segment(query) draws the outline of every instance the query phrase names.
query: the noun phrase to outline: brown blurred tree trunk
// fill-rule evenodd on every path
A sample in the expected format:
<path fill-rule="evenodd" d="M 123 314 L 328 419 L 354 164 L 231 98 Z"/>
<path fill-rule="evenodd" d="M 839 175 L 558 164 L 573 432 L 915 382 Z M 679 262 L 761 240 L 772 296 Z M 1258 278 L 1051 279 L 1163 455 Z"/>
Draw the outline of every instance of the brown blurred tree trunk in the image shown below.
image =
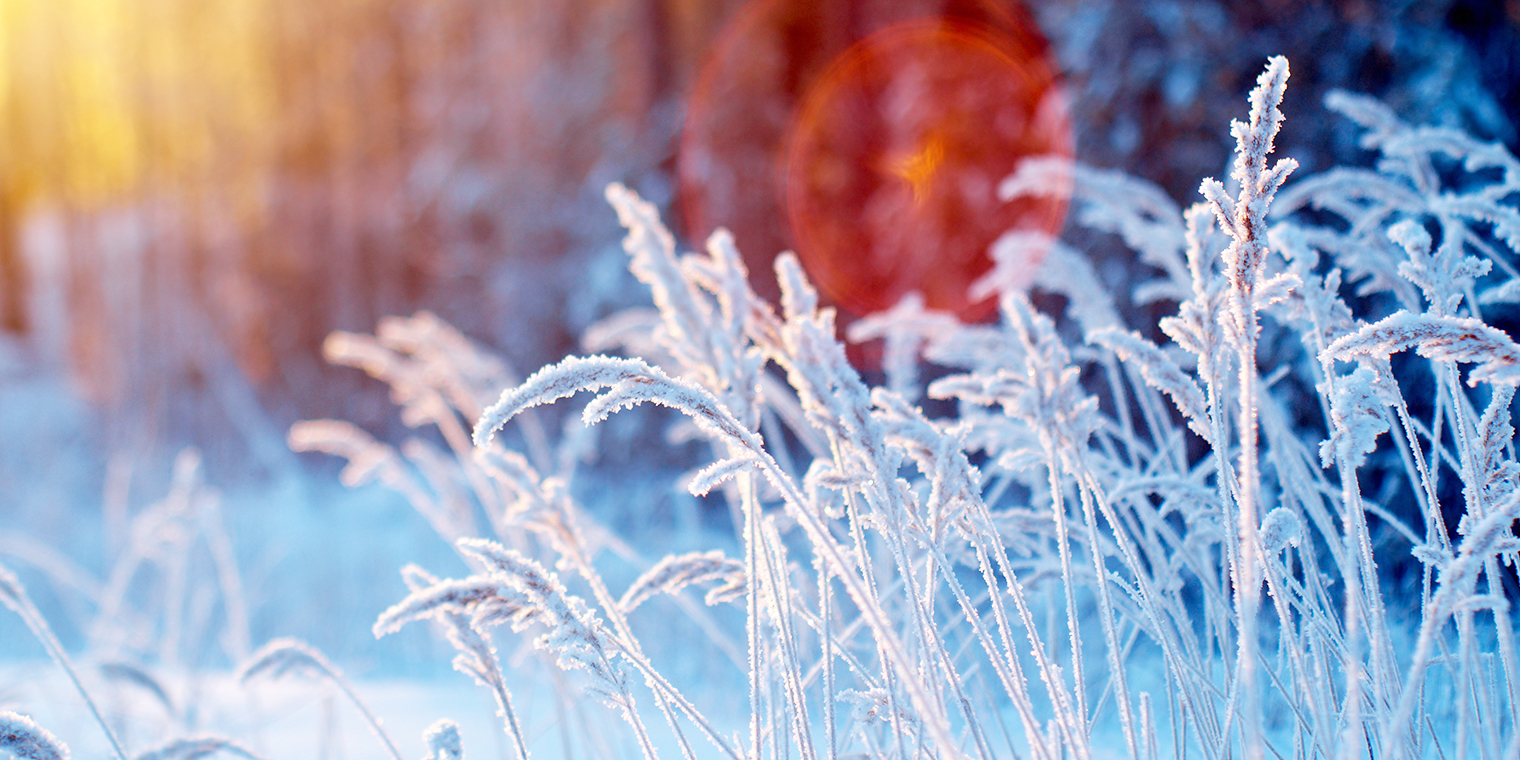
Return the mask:
<path fill-rule="evenodd" d="M 28 332 L 27 308 L 28 280 L 19 249 L 19 230 L 14 203 L 0 200 L 0 330 L 19 335 Z"/>

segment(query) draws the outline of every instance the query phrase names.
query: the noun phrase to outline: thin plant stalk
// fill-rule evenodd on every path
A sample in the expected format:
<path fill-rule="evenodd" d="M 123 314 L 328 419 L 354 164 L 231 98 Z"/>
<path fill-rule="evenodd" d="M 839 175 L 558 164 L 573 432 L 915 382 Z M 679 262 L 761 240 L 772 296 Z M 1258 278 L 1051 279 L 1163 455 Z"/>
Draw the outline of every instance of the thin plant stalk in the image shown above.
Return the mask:
<path fill-rule="evenodd" d="M 44 618 L 34 605 L 17 576 L 4 566 L 0 564 L 0 600 L 19 615 L 53 660 L 66 674 L 106 736 L 118 760 L 128 760 L 119 740 L 103 716 L 95 702 L 84 686 L 65 651 Z"/>

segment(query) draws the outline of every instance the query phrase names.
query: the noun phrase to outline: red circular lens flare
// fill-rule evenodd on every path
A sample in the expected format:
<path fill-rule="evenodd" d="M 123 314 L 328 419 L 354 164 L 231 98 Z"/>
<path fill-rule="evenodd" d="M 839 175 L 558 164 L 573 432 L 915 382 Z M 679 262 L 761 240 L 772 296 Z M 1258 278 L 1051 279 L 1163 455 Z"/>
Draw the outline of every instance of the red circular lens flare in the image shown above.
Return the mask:
<path fill-rule="evenodd" d="M 996 197 L 997 184 L 1026 156 L 1071 153 L 1070 127 L 1055 78 L 1045 58 L 1045 43 L 1021 8 L 987 0 L 754 0 L 728 25 L 705 66 L 688 109 L 678 161 L 681 212 L 689 235 L 698 242 L 720 225 L 731 229 L 760 296 L 774 299 L 778 295 L 770 263 L 780 250 L 797 250 L 810 275 L 845 319 L 890 307 L 909 291 L 922 291 L 928 306 L 975 320 L 993 313 L 993 301 L 970 303 L 966 289 L 992 266 L 986 250 L 1003 233 L 1016 227 L 1055 233 L 1064 221 L 1066 197 L 1004 203 Z"/>
<path fill-rule="evenodd" d="M 800 258 L 821 289 L 854 314 L 865 314 L 890 308 L 911 291 L 922 292 L 927 308 L 953 312 L 970 322 L 987 316 L 996 305 L 991 298 L 972 303 L 967 295 L 972 284 L 992 268 L 987 248 L 1003 233 L 1014 228 L 1056 232 L 1065 218 L 1066 193 L 1008 203 L 997 198 L 997 186 L 1025 156 L 1069 152 L 1069 132 L 1049 71 L 1036 62 L 1018 60 L 974 27 L 939 21 L 920 21 L 894 26 L 856 44 L 809 90 L 792 131 L 787 167 L 787 211 Z"/>

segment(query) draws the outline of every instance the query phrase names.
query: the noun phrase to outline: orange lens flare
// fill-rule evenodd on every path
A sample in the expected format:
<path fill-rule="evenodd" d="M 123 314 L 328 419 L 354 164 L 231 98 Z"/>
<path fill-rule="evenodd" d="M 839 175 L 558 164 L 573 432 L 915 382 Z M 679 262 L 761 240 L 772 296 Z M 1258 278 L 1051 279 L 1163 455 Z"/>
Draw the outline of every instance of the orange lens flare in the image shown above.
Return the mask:
<path fill-rule="evenodd" d="M 844 320 L 889 308 L 910 292 L 922 292 L 926 307 L 955 313 L 965 321 L 985 319 L 995 311 L 994 298 L 971 300 L 967 290 L 993 267 L 987 249 L 1010 228 L 1056 233 L 1064 222 L 1069 188 L 1043 199 L 998 200 L 996 187 L 1026 156 L 1071 154 L 1071 130 L 1058 82 L 1046 59 L 1044 41 L 1021 9 L 983 0 L 817 2 L 813 0 L 754 0 L 730 23 L 704 70 L 688 110 L 678 168 L 684 223 L 696 242 L 721 225 L 732 230 L 763 297 L 777 297 L 770 263 L 779 250 L 794 249 L 830 304 L 841 308 Z"/>
<path fill-rule="evenodd" d="M 944 142 L 936 135 L 931 135 L 920 141 L 921 145 L 908 154 L 889 159 L 887 173 L 899 178 L 911 189 L 914 206 L 922 206 L 927 199 L 932 182 L 944 159 Z"/>
<path fill-rule="evenodd" d="M 1069 151 L 1064 122 L 1040 111 L 1061 108 L 1049 73 L 1016 59 L 977 27 L 933 19 L 895 25 L 853 45 L 807 92 L 791 132 L 786 181 L 788 219 L 800 257 L 823 291 L 853 314 L 889 309 L 911 291 L 922 292 L 927 308 L 953 312 L 969 321 L 986 317 L 994 308 L 991 298 L 972 303 L 967 291 L 992 265 L 986 250 L 997 237 L 1013 227 L 1055 232 L 1064 218 L 1065 200 L 1009 204 L 998 199 L 995 188 L 1023 156 Z"/>

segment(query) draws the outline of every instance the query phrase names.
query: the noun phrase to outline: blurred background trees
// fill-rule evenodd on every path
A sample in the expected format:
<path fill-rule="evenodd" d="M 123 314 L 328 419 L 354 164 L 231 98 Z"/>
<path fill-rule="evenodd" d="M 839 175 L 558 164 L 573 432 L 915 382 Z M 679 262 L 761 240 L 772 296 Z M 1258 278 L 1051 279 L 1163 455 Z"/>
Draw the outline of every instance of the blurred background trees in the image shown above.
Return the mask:
<path fill-rule="evenodd" d="M 110 449 L 195 441 L 215 460 L 278 459 L 284 423 L 305 416 L 352 414 L 374 422 L 389 417 L 383 398 L 351 373 L 328 370 L 317 352 L 331 329 L 369 330 L 379 316 L 428 307 L 524 362 L 541 363 L 568 349 L 573 329 L 564 325 L 566 292 L 585 279 L 573 263 L 617 238 L 595 186 L 618 178 L 649 185 L 672 157 L 676 93 L 689 86 L 701 43 L 722 20 L 722 4 L 609 0 L 579 4 L 461 0 L 62 0 L 56 3 L 0 2 L 0 307 L 0 327 L 25 346 L 25 362 L 64 372 L 105 414 Z"/>

